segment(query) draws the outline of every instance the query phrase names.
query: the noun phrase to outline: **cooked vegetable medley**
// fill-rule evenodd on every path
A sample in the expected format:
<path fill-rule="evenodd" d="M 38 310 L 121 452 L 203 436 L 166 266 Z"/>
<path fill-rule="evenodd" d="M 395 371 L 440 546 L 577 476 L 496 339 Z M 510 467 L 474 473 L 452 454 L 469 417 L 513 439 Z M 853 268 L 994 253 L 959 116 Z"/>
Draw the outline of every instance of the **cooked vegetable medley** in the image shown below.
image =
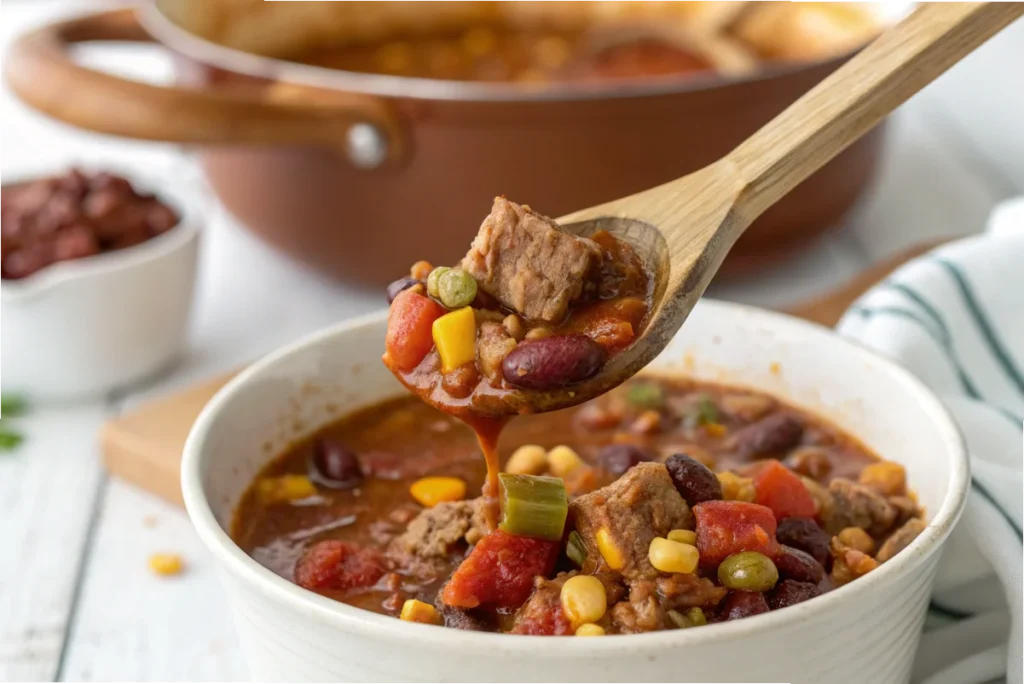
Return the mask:
<path fill-rule="evenodd" d="M 509 425 L 502 436 L 501 515 L 491 526 L 479 491 L 486 471 L 473 432 L 455 419 L 411 397 L 390 401 L 350 416 L 270 462 L 245 495 L 234 522 L 234 538 L 255 560 L 305 588 L 350 604 L 406 620 L 452 628 L 543 635 L 591 636 L 693 628 L 776 610 L 808 600 L 874 570 L 906 547 L 927 527 L 901 465 L 879 459 L 840 430 L 763 394 L 645 375 L 594 401 L 570 410 L 524 417 Z M 415 293 L 429 307 L 447 310 L 424 293 Z"/>

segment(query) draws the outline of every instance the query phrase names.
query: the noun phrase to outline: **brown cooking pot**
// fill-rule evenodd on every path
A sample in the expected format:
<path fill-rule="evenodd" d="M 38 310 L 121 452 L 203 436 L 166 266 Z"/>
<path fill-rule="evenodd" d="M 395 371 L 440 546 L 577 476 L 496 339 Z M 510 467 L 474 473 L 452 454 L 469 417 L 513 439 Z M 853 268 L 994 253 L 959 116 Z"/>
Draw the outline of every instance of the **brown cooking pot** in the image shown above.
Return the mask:
<path fill-rule="evenodd" d="M 403 273 L 417 258 L 450 265 L 462 256 L 495 195 L 503 194 L 553 216 L 636 192 L 688 173 L 718 159 L 840 65 L 848 56 L 818 63 L 769 66 L 746 77 L 693 76 L 627 84 L 570 84 L 554 90 L 528 91 L 505 84 L 438 81 L 336 71 L 262 56 L 210 42 L 169 19 L 155 3 L 137 11 L 115 10 L 53 24 L 19 38 L 7 59 L 7 79 L 13 91 L 30 105 L 65 122 L 94 131 L 129 137 L 198 145 L 206 175 L 224 205 L 254 233 L 284 251 L 332 275 L 366 284 L 382 284 Z M 784 255 L 843 218 L 875 171 L 882 141 L 880 126 L 802 184 L 749 228 L 726 262 L 726 273 L 744 271 Z M 180 87 L 157 87 L 86 69 L 70 59 L 69 46 L 83 41 L 155 41 L 173 51 Z"/>

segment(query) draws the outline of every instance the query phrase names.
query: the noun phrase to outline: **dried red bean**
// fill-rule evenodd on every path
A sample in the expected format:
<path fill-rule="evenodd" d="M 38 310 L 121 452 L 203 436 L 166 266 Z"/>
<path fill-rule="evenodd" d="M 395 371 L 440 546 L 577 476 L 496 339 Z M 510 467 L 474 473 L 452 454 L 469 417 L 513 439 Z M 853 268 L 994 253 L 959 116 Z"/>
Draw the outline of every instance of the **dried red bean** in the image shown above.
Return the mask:
<path fill-rule="evenodd" d="M 771 609 L 775 610 L 797 604 L 820 595 L 821 592 L 816 584 L 786 579 L 781 582 L 768 594 L 767 603 Z"/>
<path fill-rule="evenodd" d="M 712 500 L 721 500 L 723 496 L 721 484 L 716 475 L 703 464 L 684 454 L 676 454 L 666 459 L 665 464 L 677 490 L 690 506 Z"/>
<path fill-rule="evenodd" d="M 388 303 L 390 304 L 399 293 L 419 283 L 420 281 L 411 277 L 405 277 L 394 281 L 388 285 L 386 290 Z"/>
<path fill-rule="evenodd" d="M 577 334 L 562 336 L 554 336 L 536 340 L 526 340 L 518 344 L 502 361 L 503 378 L 514 387 L 532 390 L 549 390 L 563 387 L 583 381 L 597 373 L 605 361 L 606 354 L 603 348 L 586 335 Z"/>
<path fill-rule="evenodd" d="M 731 591 L 726 598 L 719 610 L 717 617 L 717 621 L 726 621 L 739 619 L 768 612 L 769 607 L 763 594 L 758 592 L 740 591 Z"/>
<path fill-rule="evenodd" d="M 802 423 L 792 416 L 785 414 L 773 414 L 736 432 L 733 436 L 733 443 L 736 450 L 745 455 L 756 455 L 779 454 L 797 446 L 802 438 L 804 429 Z"/>
<path fill-rule="evenodd" d="M 654 460 L 650 453 L 638 446 L 632 444 L 624 443 L 622 444 L 610 444 L 603 447 L 597 455 L 597 464 L 616 477 L 620 476 L 628 470 L 639 463 Z"/>
<path fill-rule="evenodd" d="M 346 489 L 356 487 L 362 482 L 364 475 L 357 455 L 338 441 L 328 438 L 321 437 L 316 440 L 313 447 L 313 456 L 310 471 L 310 477 L 318 483 L 328 487 L 339 489 Z"/>
<path fill-rule="evenodd" d="M 824 566 L 810 555 L 802 550 L 783 545 L 780 549 L 779 554 L 773 559 L 781 577 L 801 582 L 816 584 L 824 577 Z"/>
<path fill-rule="evenodd" d="M 828 561 L 830 537 L 813 519 L 793 517 L 779 521 L 776 533 L 777 540 L 782 544 L 803 551 L 808 554 L 819 563 L 823 565 Z"/>

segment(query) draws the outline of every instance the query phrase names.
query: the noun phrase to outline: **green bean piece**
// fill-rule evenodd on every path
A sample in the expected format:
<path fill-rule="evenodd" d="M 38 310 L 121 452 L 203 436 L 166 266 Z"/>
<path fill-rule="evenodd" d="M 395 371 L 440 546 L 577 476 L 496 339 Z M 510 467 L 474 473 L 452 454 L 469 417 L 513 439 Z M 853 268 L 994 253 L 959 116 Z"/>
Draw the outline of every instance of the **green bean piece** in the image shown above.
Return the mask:
<path fill-rule="evenodd" d="M 451 270 L 450 267 L 440 266 L 433 269 L 428 276 L 426 285 L 428 294 L 436 299 L 440 298 L 439 291 L 439 281 L 440 277 Z"/>
<path fill-rule="evenodd" d="M 627 397 L 628 403 L 639 408 L 648 409 L 658 409 L 662 407 L 664 403 L 664 396 L 662 388 L 658 385 L 654 383 L 638 382 L 630 385 Z"/>
<path fill-rule="evenodd" d="M 0 397 L 0 416 L 7 417 L 15 417 L 24 414 L 27 409 L 28 403 L 24 396 L 13 394 L 2 394 Z"/>
<path fill-rule="evenodd" d="M 450 269 L 438 277 L 438 290 L 441 303 L 449 309 L 456 309 L 471 305 L 476 297 L 478 287 L 475 278 L 467 272 L 460 269 Z"/>
<path fill-rule="evenodd" d="M 668 610 L 667 615 L 676 628 L 683 629 L 693 626 L 685 615 L 675 610 Z"/>
<path fill-rule="evenodd" d="M 587 555 L 586 547 L 581 537 L 577 531 L 574 530 L 570 532 L 567 542 L 566 553 L 570 560 L 578 567 L 582 567 L 586 559 Z"/>
<path fill-rule="evenodd" d="M 511 534 L 557 541 L 562 539 L 568 510 L 568 500 L 563 480 L 559 478 L 540 476 L 499 473 L 499 480 L 502 491 L 502 506 L 503 518 L 498 528 Z"/>
<path fill-rule="evenodd" d="M 745 551 L 728 556 L 720 565 L 718 569 L 718 577 L 721 584 L 729 589 L 760 592 L 766 592 L 773 588 L 779 578 L 778 571 L 773 561 L 763 554 L 752 551 Z"/>
<path fill-rule="evenodd" d="M 700 607 L 692 607 L 685 614 L 692 626 L 702 626 L 707 624 L 706 616 Z"/>

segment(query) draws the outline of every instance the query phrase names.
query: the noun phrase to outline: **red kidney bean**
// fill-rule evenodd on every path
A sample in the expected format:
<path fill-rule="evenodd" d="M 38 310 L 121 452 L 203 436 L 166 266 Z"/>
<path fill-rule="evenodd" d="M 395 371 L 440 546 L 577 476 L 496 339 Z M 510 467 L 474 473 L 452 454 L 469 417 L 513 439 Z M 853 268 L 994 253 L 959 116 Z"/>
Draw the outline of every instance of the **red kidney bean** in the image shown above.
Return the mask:
<path fill-rule="evenodd" d="M 777 556 L 773 559 L 780 576 L 800 582 L 816 584 L 824 577 L 824 566 L 805 551 L 782 545 Z"/>
<path fill-rule="evenodd" d="M 781 582 L 768 594 L 767 601 L 769 607 L 774 610 L 797 604 L 820 595 L 821 592 L 816 584 L 786 579 Z"/>
<path fill-rule="evenodd" d="M 310 470 L 311 479 L 325 486 L 338 489 L 346 489 L 354 487 L 362 482 L 364 475 L 357 455 L 338 441 L 327 438 L 318 438 L 314 444 L 312 462 Z"/>
<path fill-rule="evenodd" d="M 829 553 L 830 536 L 812 519 L 792 517 L 779 521 L 776 533 L 777 540 L 782 544 L 802 551 L 808 554 L 816 561 L 824 566 L 828 559 Z"/>
<path fill-rule="evenodd" d="M 419 283 L 420 281 L 411 277 L 405 277 L 394 281 L 387 286 L 387 300 L 389 305 L 399 293 Z"/>
<path fill-rule="evenodd" d="M 621 444 L 610 444 L 603 447 L 597 455 L 597 463 L 611 474 L 617 477 L 622 475 L 628 470 L 639 463 L 654 460 L 650 453 L 638 446 L 632 444 L 625 443 Z"/>
<path fill-rule="evenodd" d="M 605 350 L 586 335 L 574 334 L 520 342 L 502 361 L 503 378 L 511 385 L 520 389 L 547 390 L 559 388 L 583 381 L 597 373 L 605 361 L 606 355 Z"/>
<path fill-rule="evenodd" d="M 717 621 L 726 621 L 739 619 L 763 613 L 769 612 L 769 606 L 763 594 L 758 592 L 742 591 L 731 591 L 726 598 L 718 612 Z"/>
<path fill-rule="evenodd" d="M 792 416 L 784 414 L 773 414 L 736 432 L 733 437 L 733 443 L 736 450 L 745 455 L 762 455 L 783 453 L 796 446 L 802 438 L 804 429 L 802 423 Z"/>
<path fill-rule="evenodd" d="M 684 454 L 676 454 L 666 459 L 665 464 L 677 490 L 690 506 L 706 501 L 723 499 L 723 494 L 721 484 L 716 475 L 703 464 Z"/>

